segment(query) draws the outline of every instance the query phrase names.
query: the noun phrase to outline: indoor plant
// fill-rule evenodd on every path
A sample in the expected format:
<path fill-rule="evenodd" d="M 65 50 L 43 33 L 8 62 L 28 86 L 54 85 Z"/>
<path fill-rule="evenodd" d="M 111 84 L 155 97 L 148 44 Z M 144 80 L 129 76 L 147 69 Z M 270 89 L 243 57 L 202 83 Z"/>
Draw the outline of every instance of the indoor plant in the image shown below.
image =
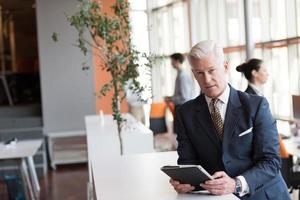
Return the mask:
<path fill-rule="evenodd" d="M 96 56 L 100 57 L 104 64 L 100 67 L 111 74 L 112 78 L 111 80 L 102 86 L 101 90 L 96 94 L 100 97 L 105 96 L 109 91 L 113 90 L 112 105 L 113 117 L 117 124 L 121 156 L 123 153 L 123 145 L 121 132 L 122 130 L 122 125 L 125 120 L 122 117 L 120 109 L 120 102 L 125 98 L 125 88 L 127 88 L 139 95 L 142 91 L 149 88 L 142 87 L 137 80 L 139 75 L 138 70 L 139 66 L 138 62 L 140 58 L 144 57 L 148 61 L 143 63 L 143 65 L 150 69 L 150 64 L 152 59 L 145 54 L 134 49 L 131 44 L 130 34 L 131 30 L 129 20 L 129 4 L 127 0 L 116 0 L 116 1 L 111 8 L 113 10 L 114 16 L 109 16 L 102 11 L 99 2 L 87 0 L 79 0 L 78 11 L 74 14 L 66 17 L 70 23 L 78 32 L 78 36 L 76 44 L 85 55 L 89 52 L 91 52 Z M 57 34 L 55 32 L 52 36 L 53 40 L 56 41 Z M 88 66 L 83 66 L 83 70 L 87 70 Z"/>

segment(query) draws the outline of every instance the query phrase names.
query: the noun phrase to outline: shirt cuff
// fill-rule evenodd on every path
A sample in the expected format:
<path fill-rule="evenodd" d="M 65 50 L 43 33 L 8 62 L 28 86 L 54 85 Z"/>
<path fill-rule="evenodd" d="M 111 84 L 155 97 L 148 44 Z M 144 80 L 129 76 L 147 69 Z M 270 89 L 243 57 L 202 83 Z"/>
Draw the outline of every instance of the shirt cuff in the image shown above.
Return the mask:
<path fill-rule="evenodd" d="M 249 187 L 244 177 L 242 176 L 237 176 L 236 178 L 240 180 L 242 186 L 241 187 L 241 192 L 239 194 L 240 198 L 241 197 L 249 193 L 250 191 L 249 192 Z"/>

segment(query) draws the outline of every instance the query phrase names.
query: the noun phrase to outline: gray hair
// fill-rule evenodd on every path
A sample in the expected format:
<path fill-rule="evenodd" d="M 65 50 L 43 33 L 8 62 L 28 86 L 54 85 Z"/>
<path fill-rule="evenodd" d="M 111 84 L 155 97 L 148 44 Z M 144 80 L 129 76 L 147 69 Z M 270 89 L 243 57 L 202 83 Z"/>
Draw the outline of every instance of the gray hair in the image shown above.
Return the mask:
<path fill-rule="evenodd" d="M 188 55 L 188 60 L 190 60 L 192 58 L 197 59 L 201 59 L 205 58 L 212 53 L 218 60 L 219 61 L 223 62 L 224 61 L 224 57 L 223 48 L 219 44 L 212 40 L 204 40 L 206 41 L 202 41 L 193 46 Z"/>

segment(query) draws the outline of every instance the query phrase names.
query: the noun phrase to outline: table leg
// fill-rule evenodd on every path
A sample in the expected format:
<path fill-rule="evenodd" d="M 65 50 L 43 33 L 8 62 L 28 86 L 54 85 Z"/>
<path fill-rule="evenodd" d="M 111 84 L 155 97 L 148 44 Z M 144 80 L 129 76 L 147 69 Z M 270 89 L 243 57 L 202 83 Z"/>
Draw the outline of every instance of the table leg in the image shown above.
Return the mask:
<path fill-rule="evenodd" d="M 40 190 L 40 186 L 38 180 L 35 168 L 33 160 L 33 158 L 34 157 L 31 156 L 27 157 L 27 159 L 29 166 L 29 170 L 32 183 L 33 183 L 34 189 L 35 194 L 37 198 L 38 198 Z"/>
<path fill-rule="evenodd" d="M 94 190 L 93 184 L 94 186 L 93 179 L 92 171 L 91 162 L 89 158 L 88 160 L 88 164 L 89 180 L 87 185 L 88 185 L 87 193 L 88 191 L 87 197 L 88 195 L 88 200 L 94 200 L 93 196 Z"/>
<path fill-rule="evenodd" d="M 18 165 L 20 173 L 22 180 L 24 190 L 25 194 L 25 198 L 28 199 L 30 199 L 28 188 L 26 178 L 24 172 L 23 174 L 22 164 L 22 160 L 20 160 L 19 162 L 18 160 Z"/>
<path fill-rule="evenodd" d="M 48 151 L 50 160 L 50 164 L 53 170 L 56 170 L 56 167 L 55 163 L 53 159 L 54 159 L 53 156 L 53 150 L 54 152 L 53 148 L 53 144 L 52 140 L 53 140 L 52 138 L 48 136 L 47 139 Z"/>
<path fill-rule="evenodd" d="M 27 166 L 25 158 L 22 158 L 21 163 L 21 172 L 24 185 L 25 183 L 25 187 L 26 189 L 24 190 L 28 189 L 30 198 L 28 199 L 32 200 L 35 200 L 35 196 L 33 192 L 33 188 L 31 183 L 29 177 L 27 169 Z"/>
<path fill-rule="evenodd" d="M 89 158 L 88 159 L 88 167 L 89 181 L 91 183 L 93 181 L 92 170 L 91 162 Z"/>

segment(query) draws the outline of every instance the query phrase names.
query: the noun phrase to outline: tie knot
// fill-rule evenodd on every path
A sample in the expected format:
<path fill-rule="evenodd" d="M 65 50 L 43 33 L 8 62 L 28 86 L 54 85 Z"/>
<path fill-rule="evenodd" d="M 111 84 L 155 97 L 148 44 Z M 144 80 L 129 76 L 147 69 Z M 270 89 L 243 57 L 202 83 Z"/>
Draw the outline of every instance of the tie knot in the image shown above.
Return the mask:
<path fill-rule="evenodd" d="M 218 102 L 218 98 L 213 99 L 211 101 L 211 105 L 215 107 L 216 106 Z"/>

